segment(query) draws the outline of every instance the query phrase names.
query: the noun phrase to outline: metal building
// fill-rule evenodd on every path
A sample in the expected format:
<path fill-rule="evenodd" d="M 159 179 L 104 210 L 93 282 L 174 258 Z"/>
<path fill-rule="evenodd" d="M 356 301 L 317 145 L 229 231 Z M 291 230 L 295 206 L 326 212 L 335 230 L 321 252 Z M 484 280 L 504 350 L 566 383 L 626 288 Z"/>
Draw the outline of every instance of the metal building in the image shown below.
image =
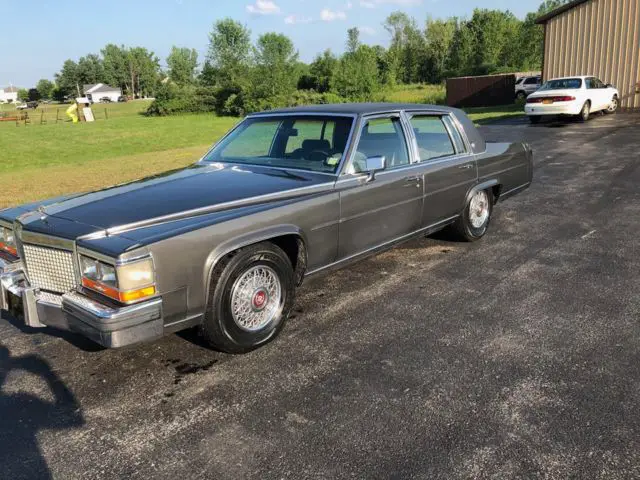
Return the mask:
<path fill-rule="evenodd" d="M 622 109 L 640 109 L 640 0 L 575 0 L 537 19 L 537 23 L 544 25 L 545 32 L 543 70 L 543 80 L 558 77 L 577 75 L 594 75 L 606 83 L 610 83 L 617 87 L 620 92 Z"/>

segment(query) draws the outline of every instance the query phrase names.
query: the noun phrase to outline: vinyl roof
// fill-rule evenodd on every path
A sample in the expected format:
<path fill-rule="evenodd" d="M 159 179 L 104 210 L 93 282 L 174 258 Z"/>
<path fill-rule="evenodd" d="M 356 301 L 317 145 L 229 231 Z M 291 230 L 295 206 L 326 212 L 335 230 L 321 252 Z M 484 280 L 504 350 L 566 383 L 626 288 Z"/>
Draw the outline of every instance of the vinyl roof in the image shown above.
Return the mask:
<path fill-rule="evenodd" d="M 390 112 L 401 110 L 428 110 L 448 113 L 456 109 L 439 105 L 400 103 L 345 103 L 343 104 L 326 104 L 283 108 L 257 113 L 254 115 L 262 115 L 286 113 L 316 113 L 321 114 L 326 113 L 362 115 L 366 114 Z"/>
<path fill-rule="evenodd" d="M 538 24 L 544 24 L 553 18 L 563 13 L 576 7 L 577 6 L 591 0 L 573 0 L 568 3 L 557 8 L 553 10 L 542 16 L 539 17 L 534 21 Z"/>

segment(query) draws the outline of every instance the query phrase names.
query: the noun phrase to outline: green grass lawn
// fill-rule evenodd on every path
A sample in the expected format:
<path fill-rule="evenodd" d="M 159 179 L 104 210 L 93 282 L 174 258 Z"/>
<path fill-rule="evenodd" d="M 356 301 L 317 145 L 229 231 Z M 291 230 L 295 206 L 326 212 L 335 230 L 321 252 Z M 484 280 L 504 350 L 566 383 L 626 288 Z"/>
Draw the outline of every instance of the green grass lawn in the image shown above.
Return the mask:
<path fill-rule="evenodd" d="M 446 100 L 446 90 L 444 85 L 412 84 L 406 85 L 398 85 L 383 92 L 376 100 L 388 102 L 407 103 L 438 104 L 444 104 Z"/>
<path fill-rule="evenodd" d="M 56 123 L 48 120 L 42 125 L 34 121 L 29 125 L 16 126 L 15 122 L 0 122 L 0 183 L 4 186 L 0 191 L 0 208 L 72 192 L 86 191 L 124 182 L 193 163 L 221 136 L 238 122 L 239 118 L 217 117 L 212 114 L 199 114 L 168 117 L 146 117 L 140 114 L 149 103 L 143 100 L 125 103 L 94 106 L 95 122 L 73 124 L 67 121 Z M 496 119 L 522 114 L 522 107 L 516 105 L 487 109 L 470 109 L 470 116 L 475 122 L 483 123 Z M 432 103 L 423 97 L 438 90 L 416 86 L 394 89 L 393 96 L 385 101 Z M 57 108 L 64 110 L 67 106 L 47 105 L 48 115 Z M 106 107 L 108 119 L 103 116 Z"/>

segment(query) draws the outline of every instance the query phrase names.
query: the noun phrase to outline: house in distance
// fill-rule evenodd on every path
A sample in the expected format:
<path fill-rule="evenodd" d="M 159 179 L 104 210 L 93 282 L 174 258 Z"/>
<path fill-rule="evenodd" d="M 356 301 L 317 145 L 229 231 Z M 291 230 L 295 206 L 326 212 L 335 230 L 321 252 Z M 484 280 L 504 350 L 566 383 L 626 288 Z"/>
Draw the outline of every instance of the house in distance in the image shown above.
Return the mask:
<path fill-rule="evenodd" d="M 83 90 L 84 96 L 92 102 L 96 103 L 101 101 L 106 97 L 112 102 L 117 102 L 119 97 L 123 94 L 120 88 L 112 87 L 106 84 L 99 83 L 97 84 L 92 84 L 84 85 Z"/>

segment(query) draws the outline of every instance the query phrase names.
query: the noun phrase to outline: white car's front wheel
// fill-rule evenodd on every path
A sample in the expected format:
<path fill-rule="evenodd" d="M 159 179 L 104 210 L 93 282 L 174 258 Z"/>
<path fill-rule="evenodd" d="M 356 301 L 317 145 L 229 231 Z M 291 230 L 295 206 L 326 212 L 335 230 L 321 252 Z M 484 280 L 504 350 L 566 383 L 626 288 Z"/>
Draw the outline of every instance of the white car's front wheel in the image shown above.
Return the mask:
<path fill-rule="evenodd" d="M 611 103 L 605 111 L 606 114 L 612 114 L 616 112 L 618 108 L 619 104 L 619 100 L 616 94 L 612 99 Z"/>

